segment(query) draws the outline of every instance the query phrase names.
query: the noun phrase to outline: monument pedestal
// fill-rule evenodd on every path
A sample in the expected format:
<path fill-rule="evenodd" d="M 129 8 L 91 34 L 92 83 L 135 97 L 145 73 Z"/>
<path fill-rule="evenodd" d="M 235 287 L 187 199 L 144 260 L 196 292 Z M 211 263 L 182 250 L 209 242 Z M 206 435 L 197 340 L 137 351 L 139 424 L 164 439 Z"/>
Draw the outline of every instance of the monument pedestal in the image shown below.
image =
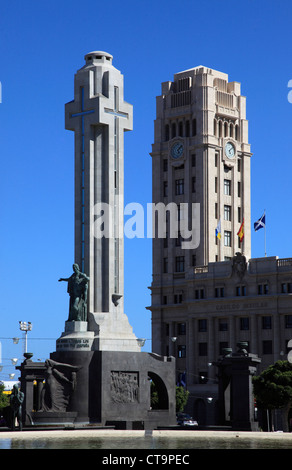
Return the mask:
<path fill-rule="evenodd" d="M 255 420 L 254 399 L 253 394 L 252 377 L 256 372 L 257 366 L 260 364 L 261 360 L 257 355 L 248 353 L 243 347 L 245 343 L 238 343 L 239 351 L 233 354 L 229 351 L 225 356 L 216 363 L 218 368 L 219 390 L 219 404 L 220 424 L 225 425 L 231 425 L 233 430 L 250 431 L 258 431 L 258 424 Z"/>
<path fill-rule="evenodd" d="M 76 422 L 85 424 L 91 423 L 114 426 L 121 429 L 153 429 L 159 426 L 172 426 L 176 424 L 175 358 L 167 357 L 145 352 L 103 351 L 58 351 L 50 355 L 52 360 L 80 367 L 76 375 L 76 386 L 67 411 L 77 412 Z M 158 403 L 154 410 L 151 405 L 151 382 L 153 382 L 158 395 Z"/>
<path fill-rule="evenodd" d="M 45 412 L 40 411 L 36 412 L 32 412 L 31 415 L 30 414 L 33 425 L 37 425 L 41 426 L 42 425 L 50 426 L 57 425 L 57 426 L 64 425 L 73 425 L 77 417 L 78 413 L 76 412 Z"/>
<path fill-rule="evenodd" d="M 56 351 L 74 351 L 78 350 L 87 351 L 91 351 L 94 340 L 94 331 L 88 331 L 88 322 L 80 321 L 65 321 L 65 332 L 63 332 L 60 338 L 56 342 Z"/>

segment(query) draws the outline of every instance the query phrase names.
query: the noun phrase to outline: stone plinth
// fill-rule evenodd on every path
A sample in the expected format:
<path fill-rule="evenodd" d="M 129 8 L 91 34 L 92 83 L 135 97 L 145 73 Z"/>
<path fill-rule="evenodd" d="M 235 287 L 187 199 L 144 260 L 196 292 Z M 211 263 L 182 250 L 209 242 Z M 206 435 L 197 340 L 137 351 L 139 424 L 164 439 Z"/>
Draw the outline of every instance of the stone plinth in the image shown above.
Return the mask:
<path fill-rule="evenodd" d="M 216 364 L 218 368 L 219 389 L 219 404 L 220 424 L 225 425 L 231 425 L 233 430 L 254 431 L 258 431 L 258 424 L 255 420 L 254 399 L 253 395 L 252 376 L 255 375 L 257 368 L 261 361 L 257 355 L 248 353 L 242 349 L 232 355 L 228 350 L 228 354 L 219 360 Z"/>
<path fill-rule="evenodd" d="M 123 313 L 116 311 L 112 312 L 106 312 L 91 314 L 89 314 L 89 328 L 94 331 L 94 341 L 92 349 L 98 351 L 117 351 L 140 352 L 141 349 L 138 343 L 137 338 L 133 332 L 132 328 L 129 323 L 127 316 Z"/>
<path fill-rule="evenodd" d="M 94 339 L 94 332 L 88 330 L 88 323 L 81 321 L 67 321 L 65 324 L 65 332 L 62 333 L 61 337 L 57 339 L 56 344 L 56 351 L 91 351 Z"/>
<path fill-rule="evenodd" d="M 36 425 L 63 425 L 69 425 L 74 423 L 77 417 L 77 412 L 45 412 L 39 411 L 37 412 L 32 412 L 30 416 L 31 416 L 32 422 L 31 424 Z"/>

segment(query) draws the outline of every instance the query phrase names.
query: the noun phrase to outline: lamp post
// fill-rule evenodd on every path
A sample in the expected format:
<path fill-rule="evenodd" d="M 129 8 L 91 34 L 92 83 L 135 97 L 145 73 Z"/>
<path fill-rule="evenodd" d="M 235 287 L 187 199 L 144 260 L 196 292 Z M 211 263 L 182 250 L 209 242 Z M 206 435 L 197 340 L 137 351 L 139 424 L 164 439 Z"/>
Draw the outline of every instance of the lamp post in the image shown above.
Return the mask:
<path fill-rule="evenodd" d="M 27 332 L 32 330 L 32 323 L 30 322 L 25 322 L 19 321 L 19 324 L 20 330 L 25 332 L 25 353 L 27 353 Z"/>
<path fill-rule="evenodd" d="M 143 347 L 145 345 L 146 339 L 142 338 L 138 338 L 137 340 L 137 344 L 138 342 L 139 347 Z"/>

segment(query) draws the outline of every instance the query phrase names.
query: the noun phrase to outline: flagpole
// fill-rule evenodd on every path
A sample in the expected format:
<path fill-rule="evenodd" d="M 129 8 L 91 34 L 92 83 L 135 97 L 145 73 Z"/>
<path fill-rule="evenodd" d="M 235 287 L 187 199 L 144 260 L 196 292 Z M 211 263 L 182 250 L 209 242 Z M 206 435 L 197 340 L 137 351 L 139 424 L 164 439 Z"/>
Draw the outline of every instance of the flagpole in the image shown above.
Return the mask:
<path fill-rule="evenodd" d="M 265 222 L 264 226 L 265 234 L 265 257 L 267 257 L 266 248 L 266 219 Z M 264 218 L 265 216 L 266 211 L 264 209 Z"/>

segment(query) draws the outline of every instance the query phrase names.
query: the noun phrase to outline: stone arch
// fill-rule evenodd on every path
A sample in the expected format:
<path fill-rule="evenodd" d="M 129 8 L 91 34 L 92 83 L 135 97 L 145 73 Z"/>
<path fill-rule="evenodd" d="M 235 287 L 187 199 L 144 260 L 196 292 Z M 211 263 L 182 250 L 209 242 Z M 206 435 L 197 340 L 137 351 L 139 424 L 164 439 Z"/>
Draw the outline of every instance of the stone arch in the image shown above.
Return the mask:
<path fill-rule="evenodd" d="M 148 376 L 150 380 L 154 383 L 155 388 L 158 395 L 158 401 L 156 409 L 164 410 L 168 410 L 169 408 L 169 400 L 167 388 L 164 382 L 161 378 L 161 377 L 154 373 L 155 372 L 148 371 Z"/>

